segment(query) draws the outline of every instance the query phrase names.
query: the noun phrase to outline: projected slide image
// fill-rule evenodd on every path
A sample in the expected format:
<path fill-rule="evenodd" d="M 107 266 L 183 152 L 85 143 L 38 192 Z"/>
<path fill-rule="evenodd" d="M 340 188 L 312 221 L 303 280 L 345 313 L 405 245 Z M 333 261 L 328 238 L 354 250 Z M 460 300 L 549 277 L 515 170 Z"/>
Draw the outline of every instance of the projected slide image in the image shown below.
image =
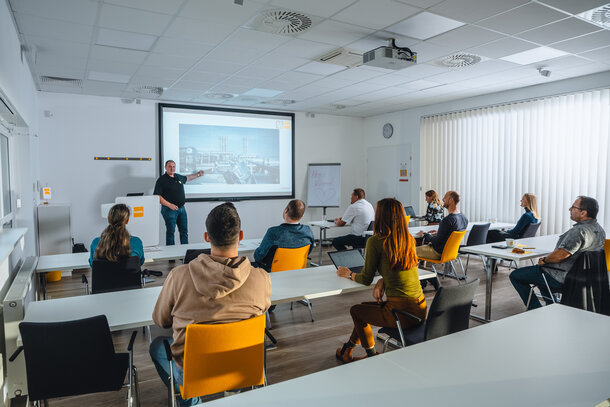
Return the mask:
<path fill-rule="evenodd" d="M 179 128 L 179 157 L 178 174 L 189 174 L 199 170 L 205 170 L 205 176 L 191 181 L 190 185 L 199 184 L 280 184 L 279 140 L 280 136 L 278 129 L 233 127 L 227 126 L 188 124 L 180 123 Z"/>

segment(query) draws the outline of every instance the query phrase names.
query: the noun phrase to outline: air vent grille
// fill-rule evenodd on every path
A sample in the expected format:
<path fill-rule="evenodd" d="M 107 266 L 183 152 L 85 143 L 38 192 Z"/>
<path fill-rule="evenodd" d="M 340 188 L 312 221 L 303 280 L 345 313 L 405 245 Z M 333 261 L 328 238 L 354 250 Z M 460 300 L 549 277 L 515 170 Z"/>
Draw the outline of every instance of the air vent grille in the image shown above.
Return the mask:
<path fill-rule="evenodd" d="M 335 50 L 334 50 L 317 59 L 318 62 L 326 63 L 336 65 L 350 67 L 354 67 L 362 65 L 363 59 L 362 54 L 357 51 L 344 48 L 340 48 Z"/>
<path fill-rule="evenodd" d="M 273 100 L 268 100 L 261 102 L 261 104 L 276 105 L 280 106 L 284 106 L 296 103 L 296 101 L 295 100 L 287 99 L 271 99 Z"/>
<path fill-rule="evenodd" d="M 474 65 L 482 61 L 483 59 L 482 57 L 474 54 L 464 53 L 457 53 L 444 57 L 441 59 L 434 62 L 438 66 L 453 68 L 458 68 L 470 66 Z"/>
<path fill-rule="evenodd" d="M 133 92 L 137 93 L 136 94 L 152 96 L 161 96 L 164 90 L 162 87 L 150 86 L 140 86 L 133 88 Z"/>
<path fill-rule="evenodd" d="M 579 16 L 587 20 L 592 22 L 603 26 L 610 29 L 610 4 L 607 4 L 585 12 L 579 14 Z"/>
<path fill-rule="evenodd" d="M 202 95 L 202 98 L 213 99 L 219 99 L 224 100 L 231 99 L 235 96 L 233 94 L 225 93 L 206 93 Z"/>
<path fill-rule="evenodd" d="M 263 11 L 249 22 L 245 27 L 254 29 L 260 31 L 276 34 L 287 35 L 292 35 L 302 33 L 311 28 L 316 22 L 314 18 L 302 13 L 294 11 L 277 9 Z"/>
<path fill-rule="evenodd" d="M 42 84 L 51 85 L 56 85 L 70 87 L 78 88 L 82 88 L 82 79 L 67 78 L 51 76 L 40 76 L 40 80 Z"/>

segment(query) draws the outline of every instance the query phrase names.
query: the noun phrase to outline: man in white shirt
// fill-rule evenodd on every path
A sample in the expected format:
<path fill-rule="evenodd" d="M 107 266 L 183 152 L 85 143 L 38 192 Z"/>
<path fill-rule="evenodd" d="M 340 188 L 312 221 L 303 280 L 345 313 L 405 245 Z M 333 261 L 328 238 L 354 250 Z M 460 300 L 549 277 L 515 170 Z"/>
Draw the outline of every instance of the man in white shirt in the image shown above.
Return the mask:
<path fill-rule="evenodd" d="M 335 249 L 340 251 L 348 249 L 347 246 L 355 248 L 364 248 L 366 244 L 366 237 L 364 233 L 368 229 L 369 225 L 374 219 L 375 215 L 373 206 L 369 202 L 365 200 L 365 191 L 359 187 L 353 190 L 351 197 L 351 204 L 347 209 L 342 217 L 334 219 L 336 226 L 343 226 L 347 224 L 351 224 L 352 228 L 351 234 L 334 238 L 332 244 Z"/>

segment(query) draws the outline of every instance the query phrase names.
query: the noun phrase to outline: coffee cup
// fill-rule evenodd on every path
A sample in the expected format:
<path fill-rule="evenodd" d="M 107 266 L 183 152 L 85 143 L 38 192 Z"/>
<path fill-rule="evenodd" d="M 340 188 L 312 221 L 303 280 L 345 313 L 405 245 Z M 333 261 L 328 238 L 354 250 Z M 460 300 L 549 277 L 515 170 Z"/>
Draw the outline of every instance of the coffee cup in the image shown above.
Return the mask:
<path fill-rule="evenodd" d="M 506 245 L 509 247 L 513 247 L 514 245 L 514 239 L 510 238 L 506 239 Z"/>

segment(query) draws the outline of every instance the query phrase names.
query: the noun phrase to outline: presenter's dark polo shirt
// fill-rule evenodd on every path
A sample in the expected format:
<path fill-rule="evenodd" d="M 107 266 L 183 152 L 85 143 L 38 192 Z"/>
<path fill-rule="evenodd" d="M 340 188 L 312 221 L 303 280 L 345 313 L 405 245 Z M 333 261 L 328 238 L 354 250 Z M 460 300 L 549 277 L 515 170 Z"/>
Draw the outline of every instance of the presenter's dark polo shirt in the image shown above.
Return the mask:
<path fill-rule="evenodd" d="M 181 208 L 185 203 L 185 198 L 184 185 L 187 181 L 187 177 L 176 173 L 171 177 L 165 172 L 156 182 L 153 195 L 159 195 L 169 202 Z"/>

